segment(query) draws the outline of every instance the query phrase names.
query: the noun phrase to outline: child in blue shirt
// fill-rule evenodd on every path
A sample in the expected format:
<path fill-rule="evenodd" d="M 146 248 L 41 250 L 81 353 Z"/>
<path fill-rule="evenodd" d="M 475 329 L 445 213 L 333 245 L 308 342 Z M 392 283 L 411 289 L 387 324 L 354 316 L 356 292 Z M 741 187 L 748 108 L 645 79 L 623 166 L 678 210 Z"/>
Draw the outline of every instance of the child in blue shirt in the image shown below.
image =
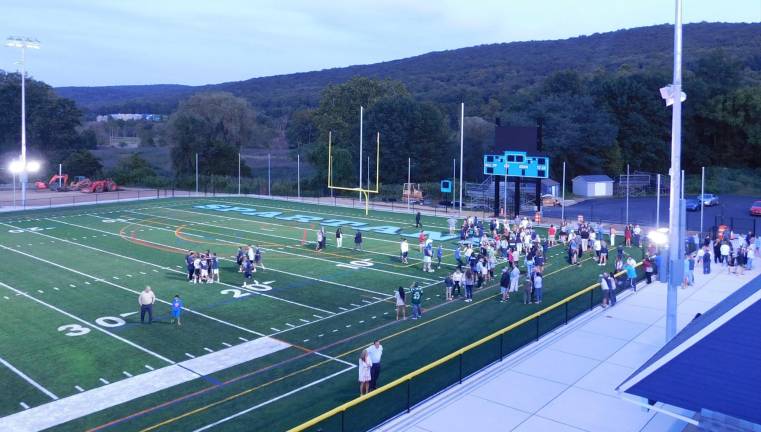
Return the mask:
<path fill-rule="evenodd" d="M 181 320 L 180 318 L 182 309 L 184 305 L 179 295 L 175 295 L 173 299 L 171 304 L 172 310 L 171 312 L 172 316 L 172 323 L 176 322 L 178 326 L 181 326 Z"/>

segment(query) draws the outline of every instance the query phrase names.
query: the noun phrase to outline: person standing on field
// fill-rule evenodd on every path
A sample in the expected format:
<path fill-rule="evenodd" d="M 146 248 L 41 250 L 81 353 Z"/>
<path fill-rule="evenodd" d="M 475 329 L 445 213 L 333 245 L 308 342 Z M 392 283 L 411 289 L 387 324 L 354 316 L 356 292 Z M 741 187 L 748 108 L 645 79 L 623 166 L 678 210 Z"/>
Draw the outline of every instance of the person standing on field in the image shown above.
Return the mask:
<path fill-rule="evenodd" d="M 421 222 L 421 215 L 420 211 L 418 211 L 415 216 L 416 228 L 422 227 Z"/>
<path fill-rule="evenodd" d="M 181 326 L 181 312 L 184 305 L 179 295 L 175 295 L 172 301 L 171 308 L 172 306 L 172 322 L 176 322 L 178 326 Z"/>
<path fill-rule="evenodd" d="M 152 311 L 156 298 L 150 286 L 146 286 L 142 293 L 140 294 L 138 299 L 140 307 L 141 324 L 145 322 L 145 315 L 148 314 L 148 324 L 152 324 Z"/>
<path fill-rule="evenodd" d="M 501 275 L 500 282 L 500 291 L 502 295 L 501 302 L 503 303 L 509 300 L 510 278 L 510 274 L 508 268 L 504 268 Z"/>
<path fill-rule="evenodd" d="M 354 250 L 358 250 L 362 251 L 362 241 L 363 243 L 361 231 L 357 230 L 355 234 L 354 241 L 355 245 Z"/>
<path fill-rule="evenodd" d="M 406 313 L 405 292 L 404 290 L 400 285 L 394 293 L 396 308 L 396 320 L 399 320 L 401 314 L 402 319 L 406 319 Z"/>
<path fill-rule="evenodd" d="M 402 239 L 400 243 L 400 258 L 402 263 L 406 264 L 408 263 L 408 259 L 409 245 L 407 240 L 406 239 Z"/>
<path fill-rule="evenodd" d="M 383 347 L 380 343 L 380 340 L 375 340 L 372 345 L 367 348 L 368 353 L 368 357 L 371 363 L 371 378 L 369 386 L 369 390 L 372 391 L 377 388 L 377 383 L 381 369 L 381 359 L 383 351 Z"/>
<path fill-rule="evenodd" d="M 368 394 L 369 390 L 369 385 L 371 378 L 371 370 L 372 364 L 369 358 L 367 350 L 366 349 L 361 352 L 358 363 L 358 376 L 360 387 L 360 395 Z"/>
<path fill-rule="evenodd" d="M 413 320 L 417 320 L 418 318 L 422 318 L 422 307 L 421 309 L 423 291 L 422 290 L 417 282 L 415 282 L 411 291 L 412 299 L 411 299 L 413 314 Z"/>
<path fill-rule="evenodd" d="M 341 227 L 339 226 L 336 230 L 335 236 L 336 240 L 336 244 L 337 248 L 341 248 L 342 246 L 342 238 L 343 236 Z"/>

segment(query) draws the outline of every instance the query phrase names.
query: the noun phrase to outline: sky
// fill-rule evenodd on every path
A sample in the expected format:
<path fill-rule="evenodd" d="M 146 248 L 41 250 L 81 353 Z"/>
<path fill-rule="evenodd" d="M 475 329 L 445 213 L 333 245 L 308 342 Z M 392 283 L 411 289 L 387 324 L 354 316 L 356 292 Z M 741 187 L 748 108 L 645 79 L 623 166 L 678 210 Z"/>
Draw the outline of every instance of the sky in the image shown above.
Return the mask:
<path fill-rule="evenodd" d="M 172 83 L 194 85 L 244 80 L 250 78 L 388 61 L 436 51 L 500 42 L 558 39 L 628 28 L 674 22 L 674 5 L 672 0 L 380 0 L 152 0 L 3 0 L 0 6 L 0 27 L 7 35 L 36 37 L 42 44 L 42 49 L 28 52 L 26 65 L 29 74 L 54 86 L 91 86 Z M 684 22 L 761 22 L 761 0 L 684 0 Z M 0 47 L 0 70 L 15 71 L 21 53 L 16 49 Z"/>

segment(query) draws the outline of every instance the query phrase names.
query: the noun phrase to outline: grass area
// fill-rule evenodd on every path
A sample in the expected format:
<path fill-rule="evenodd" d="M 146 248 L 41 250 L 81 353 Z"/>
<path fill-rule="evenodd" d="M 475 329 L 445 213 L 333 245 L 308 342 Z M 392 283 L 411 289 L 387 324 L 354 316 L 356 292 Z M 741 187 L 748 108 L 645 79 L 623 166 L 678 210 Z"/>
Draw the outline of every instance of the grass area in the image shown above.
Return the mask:
<path fill-rule="evenodd" d="M 261 339 L 284 342 L 288 348 L 273 351 L 139 397 L 127 397 L 115 405 L 56 426 L 53 430 L 194 430 L 212 425 L 215 430 L 284 430 L 354 398 L 358 393 L 356 363 L 359 352 L 377 338 L 384 340 L 382 385 L 539 310 L 543 305 L 524 305 L 516 300 L 499 304 L 495 280 L 474 294 L 474 302 L 444 301 L 443 277 L 455 267 L 452 251 L 457 239 L 447 238 L 445 219 L 423 216 L 424 227 L 446 250 L 441 270 L 424 274 L 416 242 L 412 237 L 410 265 L 399 262 L 399 235 L 416 235 L 413 218 L 407 214 L 374 212 L 367 216 L 359 210 L 269 200 L 220 198 L 158 200 L 8 214 L 0 219 L 0 249 L 6 269 L 0 277 L 0 312 L 5 320 L 0 332 L 0 358 L 30 379 L 26 380 L 6 366 L 0 364 L 0 381 L 6 390 L 0 395 L 0 417 L 51 402 L 52 396 L 64 398 L 168 369 L 171 365 L 246 346 Z M 596 282 L 601 269 L 588 256 L 580 269 L 567 267 L 563 249 L 551 248 L 545 270 L 544 306 L 551 304 Z M 183 255 L 187 249 L 216 251 L 221 258 L 221 284 L 187 284 Z M 424 287 L 424 319 L 395 321 L 393 289 L 416 282 Z M 238 245 L 253 244 L 263 247 L 266 270 L 255 273 L 256 285 L 244 289 L 234 258 Z M 137 313 L 137 294 L 150 284 L 161 301 L 154 306 L 155 324 L 142 326 Z M 170 325 L 169 302 L 176 293 L 184 299 L 183 327 Z M 325 252 L 314 252 L 315 230 L 321 223 L 327 225 L 328 247 Z M 353 251 L 353 226 L 364 228 L 364 251 Z M 344 247 L 337 250 L 331 224 L 344 226 Z M 385 403 L 394 404 L 392 391 Z"/>

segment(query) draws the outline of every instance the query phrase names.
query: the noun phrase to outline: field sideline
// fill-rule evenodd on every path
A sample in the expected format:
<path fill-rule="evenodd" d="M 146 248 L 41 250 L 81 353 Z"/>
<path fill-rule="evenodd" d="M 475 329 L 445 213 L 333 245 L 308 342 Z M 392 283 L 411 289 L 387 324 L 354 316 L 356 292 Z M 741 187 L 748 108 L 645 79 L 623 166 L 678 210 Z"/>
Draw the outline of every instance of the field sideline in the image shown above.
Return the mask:
<path fill-rule="evenodd" d="M 516 298 L 505 304 L 498 302 L 497 279 L 475 293 L 473 303 L 444 300 L 443 277 L 455 267 L 452 250 L 459 239 L 448 235 L 446 219 L 423 215 L 423 226 L 435 245 L 444 244 L 445 252 L 441 269 L 424 274 L 412 215 L 373 211 L 368 217 L 359 209 L 240 197 L 166 199 L 11 213 L 0 217 L 0 253 L 6 270 L 0 274 L 0 312 L 5 320 L 0 331 L 0 381 L 5 389 L 0 398 L 0 430 L 37 430 L 48 427 L 58 431 L 285 430 L 357 396 L 357 353 L 380 337 L 384 347 L 381 385 L 539 310 L 542 305 L 522 305 Z M 562 247 L 551 248 L 545 268 L 544 305 L 553 303 L 596 282 L 602 270 L 587 254 L 581 268 L 567 266 Z M 221 284 L 188 284 L 183 256 L 188 250 L 215 251 L 220 257 Z M 424 289 L 423 320 L 395 321 L 393 289 L 418 282 Z M 260 245 L 266 270 L 254 273 L 255 282 L 244 289 L 234 256 L 239 245 Z M 157 294 L 153 325 L 140 324 L 136 296 L 148 284 Z M 170 301 L 176 293 L 184 299 L 183 326 L 170 325 Z M 399 261 L 399 240 L 404 235 L 411 241 L 409 265 Z M 314 251 L 317 227 L 326 227 L 328 246 L 325 252 Z M 363 230 L 364 251 L 352 250 L 355 229 Z M 343 249 L 335 248 L 334 227 L 341 225 L 344 231 Z M 640 250 L 627 251 L 639 258 Z"/>

